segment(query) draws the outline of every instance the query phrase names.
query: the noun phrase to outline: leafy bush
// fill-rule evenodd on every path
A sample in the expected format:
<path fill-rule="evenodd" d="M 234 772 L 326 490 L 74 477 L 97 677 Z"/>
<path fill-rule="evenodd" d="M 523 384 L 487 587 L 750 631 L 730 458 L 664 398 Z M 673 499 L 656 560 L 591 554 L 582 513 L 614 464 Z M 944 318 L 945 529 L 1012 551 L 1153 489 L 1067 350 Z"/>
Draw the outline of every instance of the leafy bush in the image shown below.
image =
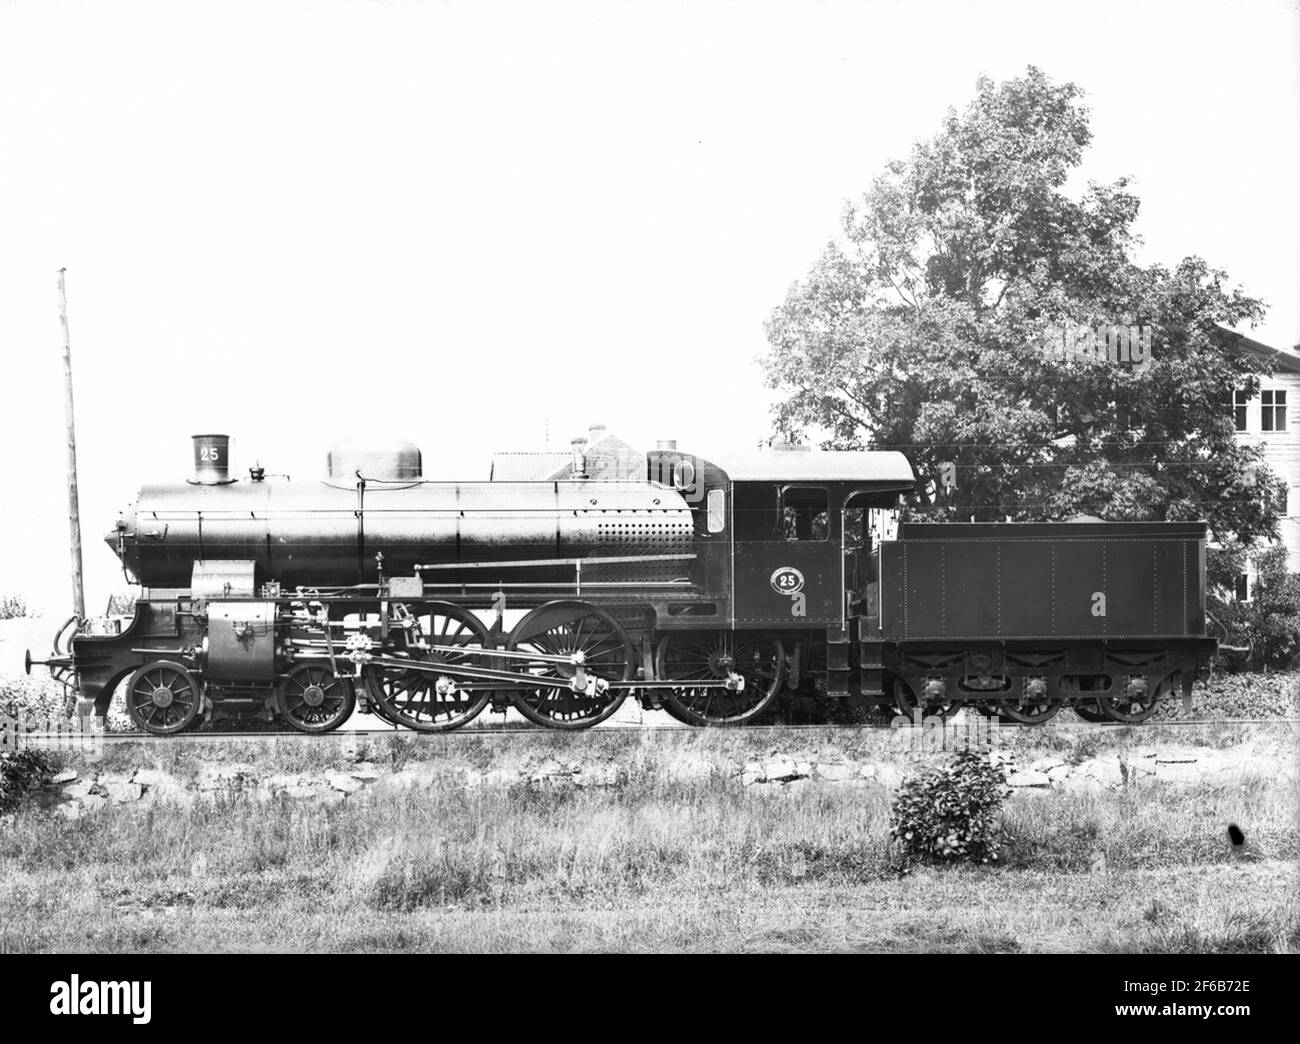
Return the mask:
<path fill-rule="evenodd" d="M 42 786 L 53 774 L 58 765 L 49 751 L 31 748 L 25 748 L 17 751 L 0 753 L 0 812 L 8 812 L 16 806 L 25 794 Z"/>
<path fill-rule="evenodd" d="M 1002 768 L 991 763 L 987 756 L 973 751 L 962 751 L 950 763 L 905 780 L 896 793 L 890 812 L 890 837 L 899 846 L 904 867 L 916 863 L 944 864 L 963 863 L 985 864 L 997 860 L 999 848 L 1004 841 L 999 816 L 1002 802 L 1010 792 Z"/>
<path fill-rule="evenodd" d="M 1277 544 L 1254 554 L 1236 543 L 1219 549 L 1212 549 L 1207 559 L 1207 578 L 1211 591 L 1208 608 L 1222 632 L 1214 635 L 1232 644 L 1251 644 L 1249 657 L 1220 655 L 1220 664 L 1229 669 L 1286 668 L 1300 664 L 1300 574 L 1288 572 L 1286 547 Z M 1231 595 L 1237 576 L 1244 572 L 1247 555 L 1253 558 L 1257 574 L 1249 602 L 1239 602 Z"/>
<path fill-rule="evenodd" d="M 0 595 L 0 620 L 5 620 L 29 617 L 29 607 L 25 598 L 20 595 Z"/>
<path fill-rule="evenodd" d="M 1238 672 L 1215 670 L 1210 678 L 1198 680 L 1194 688 L 1192 718 L 1249 718 L 1295 717 L 1300 714 L 1300 671 Z M 1161 703 L 1156 720 L 1183 717 L 1181 691 L 1177 689 Z"/>
<path fill-rule="evenodd" d="M 65 717 L 69 711 L 67 694 L 63 687 L 49 679 L 28 678 L 27 677 L 0 680 L 0 717 L 17 718 L 21 712 L 30 720 L 57 721 Z"/>

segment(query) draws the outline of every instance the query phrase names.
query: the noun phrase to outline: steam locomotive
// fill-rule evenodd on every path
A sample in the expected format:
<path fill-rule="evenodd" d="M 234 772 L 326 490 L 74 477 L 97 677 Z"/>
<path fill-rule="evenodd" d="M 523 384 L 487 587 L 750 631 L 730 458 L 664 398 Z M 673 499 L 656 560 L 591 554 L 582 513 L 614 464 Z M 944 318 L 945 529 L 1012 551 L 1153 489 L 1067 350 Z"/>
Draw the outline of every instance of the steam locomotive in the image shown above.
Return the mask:
<path fill-rule="evenodd" d="M 1177 685 L 1189 701 L 1194 677 L 1217 645 L 1206 633 L 1204 523 L 895 524 L 901 500 L 917 483 L 910 463 L 898 452 L 819 452 L 800 447 L 704 456 L 664 442 L 615 474 L 593 472 L 585 440 L 575 440 L 571 459 L 546 480 L 427 481 L 418 447 L 401 440 L 352 440 L 331 448 L 325 480 L 295 483 L 253 467 L 245 479 L 230 476 L 228 436 L 194 436 L 195 471 L 187 481 L 145 486 L 107 538 L 129 579 L 144 588 L 131 619 L 115 629 L 71 620 L 44 664 L 78 694 L 83 711 L 104 715 L 116 690 L 138 729 L 172 735 L 228 715 L 254 715 L 310 734 L 332 731 L 356 710 L 416 731 L 455 730 L 492 705 L 553 729 L 584 729 L 608 718 L 629 695 L 695 726 L 735 725 L 757 719 L 778 697 L 896 708 L 906 715 L 946 714 L 964 705 L 1009 722 L 1041 724 L 1068 706 L 1091 721 L 1143 722 Z"/>

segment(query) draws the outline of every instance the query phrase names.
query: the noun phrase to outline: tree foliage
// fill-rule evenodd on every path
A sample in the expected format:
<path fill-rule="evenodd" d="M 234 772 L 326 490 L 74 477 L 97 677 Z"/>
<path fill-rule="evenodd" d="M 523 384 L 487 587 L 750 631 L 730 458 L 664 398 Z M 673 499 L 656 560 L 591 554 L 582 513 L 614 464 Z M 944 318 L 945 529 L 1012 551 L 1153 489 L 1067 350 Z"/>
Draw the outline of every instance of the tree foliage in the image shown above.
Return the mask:
<path fill-rule="evenodd" d="M 1217 624 L 1215 637 L 1234 645 L 1248 645 L 1250 654 L 1239 659 L 1228 654 L 1222 657 L 1227 666 L 1287 668 L 1300 663 L 1300 574 L 1288 571 L 1287 549 L 1279 544 L 1251 554 L 1247 548 L 1235 541 L 1230 541 L 1207 558 L 1207 578 L 1210 589 L 1209 611 Z M 1247 557 L 1253 558 L 1256 574 L 1245 601 L 1238 601 L 1233 594 L 1237 577 L 1246 572 Z"/>
<path fill-rule="evenodd" d="M 1259 450 L 1236 443 L 1229 396 L 1234 388 L 1256 393 L 1265 362 L 1229 348 L 1228 326 L 1261 320 L 1265 305 L 1229 284 L 1227 274 L 1192 256 L 1170 268 L 1136 262 L 1138 201 L 1125 179 L 1072 194 L 1066 188 L 1091 138 L 1087 112 L 1076 85 L 1055 83 L 1033 67 L 1001 85 L 981 78 L 974 99 L 962 113 L 950 109 L 937 135 L 917 143 L 906 161 L 893 162 L 845 212 L 841 232 L 768 320 L 767 376 L 780 396 L 773 421 L 779 433 L 821 432 L 830 448 L 900 448 L 911 458 L 925 489 L 915 506 L 938 518 L 1048 520 L 1087 514 L 1110 520 L 1209 520 L 1216 532 L 1249 541 L 1276 533 L 1276 510 Z M 1152 328 L 1151 356 L 1144 366 L 1071 358 L 1044 350 L 1056 331 L 1113 326 Z M 948 492 L 939 478 L 943 462 L 955 463 L 956 487 Z"/>

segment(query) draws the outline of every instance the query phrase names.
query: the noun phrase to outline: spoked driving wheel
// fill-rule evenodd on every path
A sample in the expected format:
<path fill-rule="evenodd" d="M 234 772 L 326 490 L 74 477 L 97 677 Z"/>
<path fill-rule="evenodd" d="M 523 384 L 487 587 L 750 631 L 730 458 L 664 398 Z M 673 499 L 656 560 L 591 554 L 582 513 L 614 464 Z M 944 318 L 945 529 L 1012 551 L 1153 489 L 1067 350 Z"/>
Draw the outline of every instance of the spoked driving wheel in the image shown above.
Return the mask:
<path fill-rule="evenodd" d="M 529 720 L 547 727 L 570 730 L 589 727 L 611 716 L 622 703 L 629 689 L 610 687 L 608 683 L 629 681 L 633 678 L 635 658 L 633 646 L 622 627 L 607 612 L 585 603 L 565 601 L 542 606 L 529 612 L 510 633 L 506 648 L 536 655 L 537 659 L 508 659 L 507 669 L 537 677 L 563 680 L 566 684 L 526 686 L 513 693 L 513 705 Z M 552 662 L 551 657 L 560 657 L 564 662 Z"/>
<path fill-rule="evenodd" d="M 437 671 L 437 666 L 487 668 L 497 666 L 481 655 L 474 655 L 471 650 L 492 649 L 493 645 L 488 629 L 474 613 L 450 603 L 438 603 L 415 610 L 415 615 L 420 625 L 419 638 L 425 648 L 412 644 L 403 658 L 425 665 L 425 669 L 381 667 L 368 667 L 362 672 L 367 692 L 380 716 L 391 723 L 424 732 L 447 731 L 461 727 L 475 718 L 492 698 L 495 683 Z"/>
<path fill-rule="evenodd" d="M 200 693 L 198 681 L 182 664 L 159 660 L 144 665 L 131 676 L 125 689 L 125 701 L 128 714 L 135 725 L 142 730 L 159 735 L 170 735 L 183 731 L 194 723 L 200 707 Z"/>
<path fill-rule="evenodd" d="M 777 695 L 784 675 L 785 658 L 782 643 L 775 639 L 735 632 L 684 632 L 664 636 L 657 647 L 656 672 L 660 680 L 681 684 L 665 692 L 664 707 L 677 719 L 692 725 L 711 726 L 738 725 L 751 720 L 763 712 Z M 730 688 L 719 683 L 732 683 Z"/>
<path fill-rule="evenodd" d="M 347 720 L 355 707 L 355 690 L 351 679 L 337 676 L 325 665 L 303 665 L 293 669 L 279 681 L 277 688 L 277 704 L 280 715 L 289 726 L 298 731 L 308 733 L 324 733 L 336 729 Z"/>
<path fill-rule="evenodd" d="M 363 688 L 364 694 L 370 713 L 380 720 L 390 725 L 397 726 L 401 723 L 391 716 L 376 699 L 371 698 L 370 693 L 370 688 L 365 682 L 363 677 Z"/>

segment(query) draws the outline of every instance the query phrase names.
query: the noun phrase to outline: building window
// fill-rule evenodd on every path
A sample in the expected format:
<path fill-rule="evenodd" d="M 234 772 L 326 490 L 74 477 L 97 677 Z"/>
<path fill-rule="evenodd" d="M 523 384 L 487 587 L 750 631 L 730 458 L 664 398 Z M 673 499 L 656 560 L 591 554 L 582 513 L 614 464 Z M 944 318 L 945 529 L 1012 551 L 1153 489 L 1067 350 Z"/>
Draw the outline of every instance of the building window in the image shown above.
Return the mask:
<path fill-rule="evenodd" d="M 1236 390 L 1234 394 L 1234 415 L 1235 429 L 1238 433 L 1247 431 L 1247 412 L 1248 398 L 1245 390 Z"/>
<path fill-rule="evenodd" d="M 1283 432 L 1287 431 L 1286 404 L 1286 390 L 1266 390 L 1261 393 L 1261 432 Z"/>
<path fill-rule="evenodd" d="M 1252 600 L 1253 589 L 1258 581 L 1258 571 L 1253 558 L 1248 558 L 1245 564 L 1246 572 L 1238 575 L 1235 583 L 1234 596 L 1238 602 L 1248 602 Z"/>

